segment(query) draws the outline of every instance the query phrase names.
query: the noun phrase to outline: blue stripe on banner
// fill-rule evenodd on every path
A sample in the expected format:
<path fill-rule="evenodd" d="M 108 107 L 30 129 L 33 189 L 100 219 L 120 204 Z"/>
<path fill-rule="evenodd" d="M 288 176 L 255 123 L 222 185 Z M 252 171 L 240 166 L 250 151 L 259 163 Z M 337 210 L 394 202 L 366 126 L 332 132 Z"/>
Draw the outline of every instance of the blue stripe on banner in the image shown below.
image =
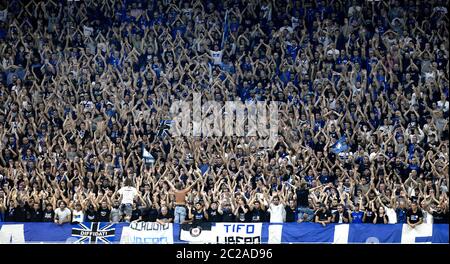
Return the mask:
<path fill-rule="evenodd" d="M 402 225 L 400 224 L 350 224 L 349 231 L 348 243 L 400 243 L 402 235 Z"/>
<path fill-rule="evenodd" d="M 328 225 L 324 227 L 320 224 L 316 223 L 304 223 L 300 224 L 296 223 L 283 223 L 282 236 L 281 243 L 332 243 L 334 239 L 334 225 Z"/>
<path fill-rule="evenodd" d="M 24 223 L 24 236 L 26 242 L 37 242 L 60 243 L 64 243 L 70 241 L 72 233 L 72 224 L 59 225 L 52 223 Z"/>
<path fill-rule="evenodd" d="M 186 243 L 188 242 L 182 241 L 180 239 L 181 225 L 177 224 L 174 224 L 173 227 L 173 238 L 174 244 Z"/>
<path fill-rule="evenodd" d="M 267 244 L 268 242 L 269 234 L 268 230 L 269 224 L 267 223 L 263 223 L 261 233 L 261 244 Z"/>
<path fill-rule="evenodd" d="M 433 226 L 433 230 L 431 242 L 434 243 L 444 243 L 448 244 L 449 242 L 449 224 L 434 224 Z"/>
<path fill-rule="evenodd" d="M 127 223 L 119 223 L 115 225 L 115 238 L 114 242 L 116 243 L 120 243 L 120 239 L 121 241 L 123 227 L 126 227 L 130 225 Z"/>
<path fill-rule="evenodd" d="M 415 242 L 418 243 L 423 243 L 432 242 L 432 237 L 430 236 L 426 237 L 416 237 Z"/>
<path fill-rule="evenodd" d="M 401 234 L 406 231 L 402 224 L 389 224 L 385 225 L 369 224 L 357 224 L 341 225 L 342 228 L 337 229 L 337 225 L 331 224 L 324 227 L 322 225 L 314 223 L 287 223 L 275 225 L 264 223 L 262 226 L 261 237 L 261 243 L 359 243 L 401 243 L 403 235 L 403 240 L 408 241 L 407 233 Z M 61 226 L 53 223 L 0 223 L 0 244 L 5 243 L 72 243 L 76 242 L 81 243 L 120 243 L 124 226 L 128 227 L 130 223 L 122 223 L 111 225 L 108 223 L 84 223 L 80 225 L 76 225 L 66 224 Z M 449 224 L 434 224 L 429 232 L 422 237 L 416 236 L 410 243 L 449 243 Z M 186 241 L 181 241 L 180 236 L 181 226 L 177 224 L 173 224 L 173 236 L 162 240 L 172 243 L 186 243 Z M 153 237 L 148 232 L 153 232 L 151 228 L 142 233 L 143 239 L 133 240 L 142 243 L 156 243 L 155 240 L 145 240 L 144 237 Z M 160 230 L 155 230 L 155 236 L 164 236 L 164 232 Z M 269 226 L 273 226 L 271 231 Z"/>

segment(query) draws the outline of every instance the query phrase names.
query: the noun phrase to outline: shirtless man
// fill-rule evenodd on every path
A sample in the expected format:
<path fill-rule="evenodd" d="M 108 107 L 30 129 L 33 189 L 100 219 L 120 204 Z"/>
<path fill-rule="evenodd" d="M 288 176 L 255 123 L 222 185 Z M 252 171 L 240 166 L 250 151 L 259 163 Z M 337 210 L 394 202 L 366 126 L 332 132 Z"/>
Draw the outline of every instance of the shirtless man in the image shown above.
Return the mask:
<path fill-rule="evenodd" d="M 185 199 L 187 194 L 191 189 L 201 178 L 197 178 L 189 187 L 183 189 L 183 185 L 181 182 L 177 182 L 174 186 L 171 182 L 166 179 L 165 179 L 169 186 L 170 186 L 171 190 L 174 190 L 175 198 L 174 222 L 174 223 L 178 223 L 181 224 L 185 221 L 187 213 L 186 207 L 186 203 Z"/>

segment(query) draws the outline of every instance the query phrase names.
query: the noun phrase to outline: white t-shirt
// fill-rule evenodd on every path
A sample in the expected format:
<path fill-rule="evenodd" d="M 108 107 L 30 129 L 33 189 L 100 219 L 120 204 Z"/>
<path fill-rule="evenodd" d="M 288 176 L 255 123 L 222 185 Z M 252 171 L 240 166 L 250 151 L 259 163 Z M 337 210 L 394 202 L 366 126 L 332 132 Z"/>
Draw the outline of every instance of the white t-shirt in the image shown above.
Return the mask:
<path fill-rule="evenodd" d="M 72 222 L 82 223 L 84 220 L 84 214 L 82 210 L 78 211 L 77 210 L 73 210 L 72 217 Z"/>
<path fill-rule="evenodd" d="M 441 100 L 437 102 L 437 106 L 442 110 L 445 112 L 447 112 L 449 109 L 449 103 L 450 102 Z"/>
<path fill-rule="evenodd" d="M 397 215 L 394 209 L 392 208 L 385 207 L 385 211 L 387 216 L 388 216 L 388 223 L 391 224 L 396 224 L 397 222 Z"/>
<path fill-rule="evenodd" d="M 211 56 L 213 59 L 215 65 L 220 65 L 222 62 L 223 51 L 211 51 Z"/>
<path fill-rule="evenodd" d="M 285 219 L 285 210 L 283 205 L 281 204 L 278 205 L 270 204 L 270 208 L 268 210 L 270 213 L 270 223 L 283 223 Z"/>
<path fill-rule="evenodd" d="M 137 190 L 135 187 L 127 186 L 126 187 L 122 187 L 118 192 L 121 196 L 122 194 L 122 204 L 132 204 L 135 196 L 138 194 Z"/>
<path fill-rule="evenodd" d="M 55 219 L 59 219 L 60 222 L 65 222 L 70 221 L 71 210 L 67 208 L 66 208 L 62 210 L 59 208 L 58 207 L 55 211 Z"/>

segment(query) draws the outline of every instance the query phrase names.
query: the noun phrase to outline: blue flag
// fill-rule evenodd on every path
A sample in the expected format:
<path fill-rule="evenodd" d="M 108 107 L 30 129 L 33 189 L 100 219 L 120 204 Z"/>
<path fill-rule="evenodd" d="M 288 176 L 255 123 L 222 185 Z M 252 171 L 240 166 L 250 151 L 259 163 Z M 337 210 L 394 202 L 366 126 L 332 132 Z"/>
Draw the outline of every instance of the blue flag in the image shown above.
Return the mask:
<path fill-rule="evenodd" d="M 152 165 L 155 163 L 155 159 L 149 151 L 143 146 L 142 149 L 142 158 L 145 164 Z"/>
<path fill-rule="evenodd" d="M 344 136 L 342 137 L 332 145 L 331 149 L 333 153 L 338 154 L 342 152 L 348 151 L 349 147 L 346 142 L 346 137 Z"/>
<path fill-rule="evenodd" d="M 228 10 L 226 10 L 224 22 L 224 29 L 222 39 L 221 45 L 221 49 L 223 49 L 225 43 L 228 37 L 229 33 L 228 30 L 229 32 L 228 17 Z"/>
<path fill-rule="evenodd" d="M 201 171 L 202 176 L 205 174 L 209 167 L 209 164 L 201 164 L 199 167 Z"/>
<path fill-rule="evenodd" d="M 163 138 L 167 136 L 170 136 L 170 128 L 171 128 L 174 121 L 172 120 L 161 120 L 160 122 L 158 134 L 159 137 Z"/>

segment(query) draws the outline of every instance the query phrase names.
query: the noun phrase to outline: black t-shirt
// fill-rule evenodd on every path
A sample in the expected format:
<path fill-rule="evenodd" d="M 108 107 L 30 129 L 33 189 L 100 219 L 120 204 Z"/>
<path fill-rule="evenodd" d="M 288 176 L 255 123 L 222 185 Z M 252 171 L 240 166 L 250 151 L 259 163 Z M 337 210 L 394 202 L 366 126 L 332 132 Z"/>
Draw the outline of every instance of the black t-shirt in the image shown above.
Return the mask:
<path fill-rule="evenodd" d="M 222 220 L 222 214 L 221 214 L 216 210 L 218 209 L 214 210 L 210 208 L 208 208 L 207 211 L 208 217 L 208 221 L 211 222 L 221 222 Z"/>
<path fill-rule="evenodd" d="M 260 208 L 258 209 L 254 208 L 251 212 L 250 214 L 251 216 L 251 222 L 265 222 L 267 218 L 266 217 L 266 212 Z"/>
<path fill-rule="evenodd" d="M 8 208 L 10 209 L 6 212 L 6 216 L 5 218 L 6 222 L 15 222 L 15 212 L 16 208 L 14 207 L 12 208 Z"/>
<path fill-rule="evenodd" d="M 365 213 L 365 219 L 364 223 L 373 223 L 374 217 L 375 219 L 375 215 L 374 213 L 371 209 L 367 209 Z"/>
<path fill-rule="evenodd" d="M 199 224 L 203 222 L 206 222 L 206 219 L 204 215 L 204 211 L 203 210 L 197 211 L 196 209 L 192 209 L 191 212 L 193 217 L 192 222 L 194 224 Z"/>
<path fill-rule="evenodd" d="M 131 217 L 130 221 L 133 221 L 139 219 L 139 218 L 142 214 L 141 210 L 137 208 L 133 210 L 132 211 Z"/>
<path fill-rule="evenodd" d="M 30 222 L 42 222 L 43 217 L 43 213 L 41 209 L 35 210 L 34 209 L 30 211 Z"/>
<path fill-rule="evenodd" d="M 86 221 L 89 222 L 97 222 L 98 220 L 97 216 L 97 212 L 93 210 L 89 209 L 87 209 L 86 212 Z"/>
<path fill-rule="evenodd" d="M 381 216 L 377 215 L 376 218 L 376 222 L 374 223 L 379 224 L 384 224 L 384 218 L 385 216 L 386 220 L 389 221 L 389 219 L 387 215 L 386 214 L 383 218 L 383 216 Z"/>
<path fill-rule="evenodd" d="M 286 218 L 286 222 L 295 222 L 296 220 L 295 218 L 296 208 L 293 209 L 289 206 L 285 206 Z"/>
<path fill-rule="evenodd" d="M 29 213 L 27 207 L 23 206 L 24 207 L 19 206 L 15 208 L 14 213 L 14 220 L 17 222 L 26 222 L 28 219 Z"/>
<path fill-rule="evenodd" d="M 144 216 L 143 214 L 143 220 L 149 222 L 155 222 L 158 216 L 158 210 L 154 208 L 150 208 L 150 210 L 149 208 Z"/>
<path fill-rule="evenodd" d="M 171 218 L 173 219 L 174 217 L 173 215 L 169 210 L 166 215 L 163 215 L 160 211 L 157 217 L 157 219 L 162 220 L 167 220 Z"/>
<path fill-rule="evenodd" d="M 447 212 L 441 212 L 439 213 L 435 211 L 432 215 L 433 215 L 433 223 L 438 224 L 448 224 L 449 222 L 449 213 Z"/>
<path fill-rule="evenodd" d="M 110 220 L 110 214 L 111 210 L 107 208 L 106 209 L 100 208 L 100 210 L 99 208 L 97 212 L 98 218 L 98 222 L 109 222 Z"/>
<path fill-rule="evenodd" d="M 419 209 L 415 212 L 414 213 L 412 209 L 409 209 L 407 213 L 407 219 L 409 219 L 409 222 L 413 224 L 414 224 L 420 221 L 420 218 L 423 218 L 423 214 L 421 210 Z"/>
<path fill-rule="evenodd" d="M 309 194 L 309 190 L 307 189 L 300 189 L 296 191 L 297 201 L 298 208 L 299 207 L 308 207 L 309 205 L 308 198 Z"/>
<path fill-rule="evenodd" d="M 235 222 L 235 216 L 231 210 L 229 211 L 224 212 L 226 211 L 224 211 L 222 215 L 222 222 Z"/>
<path fill-rule="evenodd" d="M 236 216 L 236 221 L 239 222 L 245 222 L 249 221 L 249 217 L 250 209 L 248 205 L 244 205 L 244 206 L 247 211 L 247 213 L 244 213 L 244 210 L 240 207 L 238 208 L 238 212 Z"/>
<path fill-rule="evenodd" d="M 334 215 L 334 223 L 339 223 L 341 219 L 340 220 L 341 216 L 339 212 L 340 211 L 335 211 L 333 215 Z M 345 210 L 342 215 L 342 216 L 348 220 L 349 220 L 349 215 L 348 211 Z M 342 223 L 345 223 L 344 220 L 345 219 L 342 219 Z"/>
<path fill-rule="evenodd" d="M 42 220 L 44 222 L 53 222 L 54 220 L 54 216 L 55 214 L 53 210 L 47 210 L 47 209 L 43 211 L 43 215 Z"/>
<path fill-rule="evenodd" d="M 328 220 L 329 217 L 331 217 L 331 214 L 329 210 L 327 210 L 324 212 L 321 210 L 319 210 L 316 214 L 317 217 L 318 215 L 319 221 L 324 221 Z"/>

